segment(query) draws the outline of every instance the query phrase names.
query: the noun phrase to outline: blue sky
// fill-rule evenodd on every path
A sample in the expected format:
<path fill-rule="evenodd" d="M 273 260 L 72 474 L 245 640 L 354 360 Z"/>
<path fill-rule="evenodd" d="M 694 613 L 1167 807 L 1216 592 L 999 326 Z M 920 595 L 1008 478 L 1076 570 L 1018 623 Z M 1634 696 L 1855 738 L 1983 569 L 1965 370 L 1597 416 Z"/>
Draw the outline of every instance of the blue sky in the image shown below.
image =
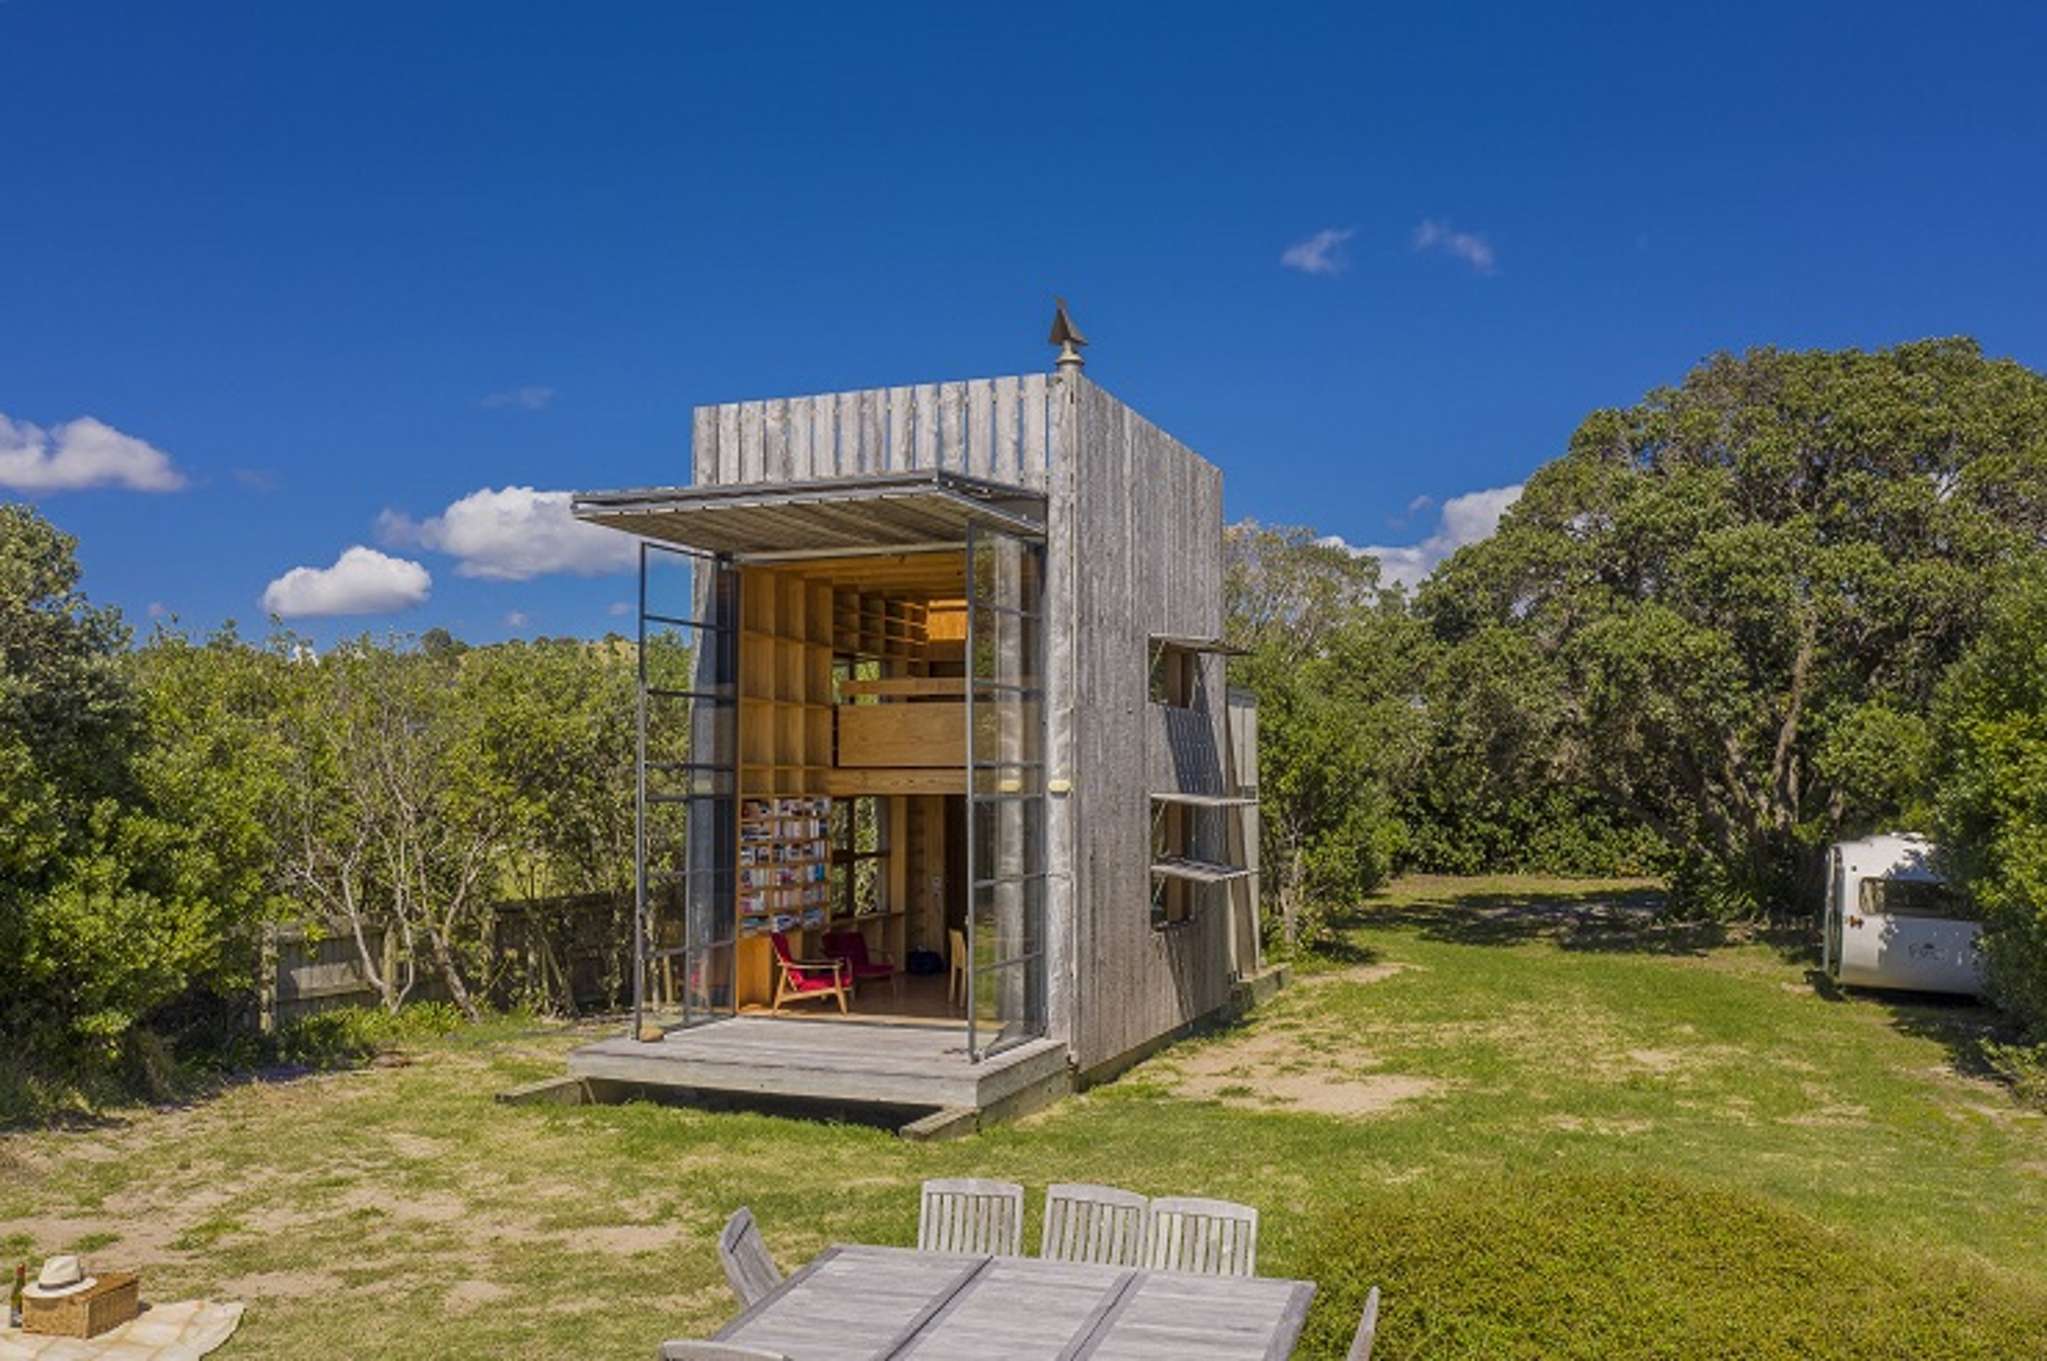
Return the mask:
<path fill-rule="evenodd" d="M 80 539 L 89 592 L 145 620 L 153 606 L 200 630 L 230 616 L 259 627 L 269 584 L 363 548 L 339 578 L 293 578 L 294 608 L 381 603 L 374 613 L 296 618 L 313 635 L 445 625 L 470 638 L 602 631 L 631 582 L 561 526 L 546 492 L 685 480 L 690 406 L 707 401 L 1036 370 L 1055 291 L 1093 339 L 1088 373 L 1225 468 L 1230 513 L 1418 551 L 1394 559 L 1410 572 L 1475 533 L 1590 408 L 1627 402 L 1719 347 L 1867 345 L 1956 332 L 2047 369 L 2047 11 L 2036 5 L 1227 7 L 820 7 L 407 3 L 327 5 L 0 0 L 0 155 L 12 210 L 0 216 L 0 495 L 27 496 Z"/>

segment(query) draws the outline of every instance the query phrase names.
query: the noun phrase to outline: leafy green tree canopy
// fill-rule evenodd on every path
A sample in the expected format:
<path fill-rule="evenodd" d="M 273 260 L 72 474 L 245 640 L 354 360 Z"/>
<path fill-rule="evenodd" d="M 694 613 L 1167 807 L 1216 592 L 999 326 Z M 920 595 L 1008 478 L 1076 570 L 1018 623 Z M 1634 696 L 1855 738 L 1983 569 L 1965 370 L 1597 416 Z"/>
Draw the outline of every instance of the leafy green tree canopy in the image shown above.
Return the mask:
<path fill-rule="evenodd" d="M 1994 599 L 1982 634 L 1944 682 L 1936 711 L 1939 721 L 1938 831 L 1958 877 L 1984 912 L 1987 959 L 1993 993 L 2039 1042 L 2047 1043 L 2047 560 L 2037 559 L 2013 575 Z"/>
<path fill-rule="evenodd" d="M 1934 686 L 1983 623 L 1990 572 L 2040 548 L 2047 535 L 2047 379 L 2012 361 L 1986 359 L 1971 340 L 1933 340 L 1876 352 L 1758 350 L 1710 358 L 1675 388 L 1656 390 L 1630 409 L 1596 411 L 1576 431 L 1564 455 L 1538 471 L 1493 538 L 1458 552 L 1423 589 L 1419 603 L 1442 641 L 1454 647 L 1497 629 L 1526 645 L 1529 723 L 1555 735 L 1550 760 L 1558 778 L 1586 785 L 1664 837 L 1685 859 L 1679 886 L 1697 902 L 1750 910 L 1810 899 L 1822 845 L 1849 830 L 1920 818 Z"/>

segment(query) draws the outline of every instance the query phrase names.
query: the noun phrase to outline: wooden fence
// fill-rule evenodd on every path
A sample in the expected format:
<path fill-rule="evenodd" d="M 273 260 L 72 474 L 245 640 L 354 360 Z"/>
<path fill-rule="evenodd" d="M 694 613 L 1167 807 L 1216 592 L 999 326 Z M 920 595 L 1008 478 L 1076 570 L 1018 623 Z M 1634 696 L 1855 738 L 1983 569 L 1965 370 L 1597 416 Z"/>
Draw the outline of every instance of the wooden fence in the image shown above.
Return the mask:
<path fill-rule="evenodd" d="M 630 901 L 620 904 L 605 896 L 498 904 L 488 915 L 485 975 L 471 984 L 479 999 L 502 1005 L 566 993 L 582 1011 L 619 1005 L 618 990 L 630 988 Z M 383 996 L 362 965 L 363 948 L 379 961 L 379 974 L 405 978 L 399 934 L 366 924 L 361 947 L 345 918 L 308 926 L 272 926 L 265 931 L 256 978 L 259 1022 L 264 1031 L 337 1007 L 380 1005 Z M 446 1000 L 450 994 L 436 971 L 421 961 L 407 1001 Z"/>

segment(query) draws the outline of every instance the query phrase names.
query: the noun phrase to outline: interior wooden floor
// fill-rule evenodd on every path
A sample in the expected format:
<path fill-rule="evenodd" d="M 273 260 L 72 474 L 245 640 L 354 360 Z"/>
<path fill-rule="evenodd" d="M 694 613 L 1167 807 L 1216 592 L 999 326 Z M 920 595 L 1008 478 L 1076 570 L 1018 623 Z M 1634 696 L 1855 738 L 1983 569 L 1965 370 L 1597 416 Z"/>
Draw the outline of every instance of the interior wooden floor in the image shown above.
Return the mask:
<path fill-rule="evenodd" d="M 899 991 L 886 982 L 873 981 L 861 984 L 844 1015 L 830 998 L 787 1001 L 779 1014 L 782 1018 L 836 1022 L 856 1022 L 965 1027 L 964 1009 L 949 1002 L 946 975 L 898 975 Z M 773 1015 L 769 1004 L 747 1003 L 740 1006 L 740 1015 Z"/>

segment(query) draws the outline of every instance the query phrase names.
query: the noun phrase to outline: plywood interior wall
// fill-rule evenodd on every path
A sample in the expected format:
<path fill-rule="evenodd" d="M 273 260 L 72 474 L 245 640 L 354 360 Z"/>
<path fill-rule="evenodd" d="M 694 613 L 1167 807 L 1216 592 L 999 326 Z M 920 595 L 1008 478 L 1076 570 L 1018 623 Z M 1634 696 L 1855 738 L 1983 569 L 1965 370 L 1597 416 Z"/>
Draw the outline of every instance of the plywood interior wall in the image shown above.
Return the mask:
<path fill-rule="evenodd" d="M 739 791 L 741 801 L 794 796 L 882 796 L 888 835 L 885 912 L 837 918 L 790 932 L 792 949 L 799 957 L 819 957 L 827 930 L 859 930 L 871 951 L 902 964 L 911 948 L 944 951 L 947 885 L 944 795 L 963 790 L 963 718 L 957 698 L 964 643 L 964 557 L 951 552 L 816 560 L 785 566 L 750 566 L 741 568 Z M 772 951 L 766 935 L 752 935 L 737 944 L 738 998 L 741 1008 L 767 1005 L 774 994 Z M 873 767 L 840 761 L 840 704 L 858 707 L 857 720 L 879 730 L 907 730 L 882 742 L 869 741 L 854 754 L 876 761 Z M 950 739 L 957 758 L 928 769 L 933 734 Z M 866 676 L 837 688 L 834 662 Z M 882 769 L 881 756 L 905 757 L 899 766 Z"/>

